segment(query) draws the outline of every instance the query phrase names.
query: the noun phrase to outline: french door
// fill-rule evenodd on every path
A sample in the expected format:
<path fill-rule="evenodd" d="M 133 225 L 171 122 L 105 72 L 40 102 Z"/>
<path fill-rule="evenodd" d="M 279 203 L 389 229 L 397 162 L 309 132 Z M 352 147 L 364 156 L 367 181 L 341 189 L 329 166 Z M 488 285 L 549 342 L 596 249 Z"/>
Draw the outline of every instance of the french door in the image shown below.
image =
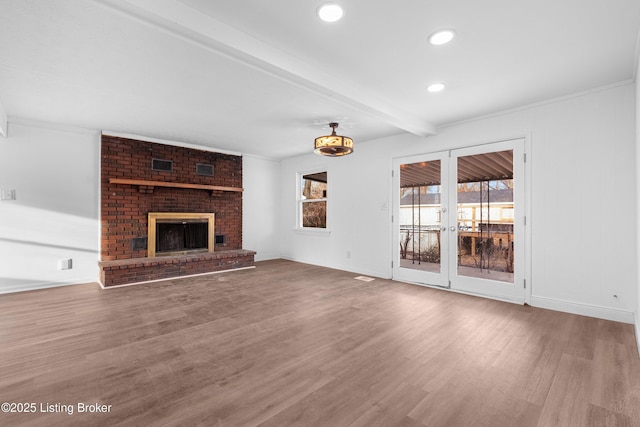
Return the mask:
<path fill-rule="evenodd" d="M 398 280 L 436 286 L 518 302 L 524 302 L 525 223 L 524 218 L 524 140 L 519 139 L 465 148 L 395 159 L 393 179 L 394 195 L 394 248 L 393 277 Z"/>

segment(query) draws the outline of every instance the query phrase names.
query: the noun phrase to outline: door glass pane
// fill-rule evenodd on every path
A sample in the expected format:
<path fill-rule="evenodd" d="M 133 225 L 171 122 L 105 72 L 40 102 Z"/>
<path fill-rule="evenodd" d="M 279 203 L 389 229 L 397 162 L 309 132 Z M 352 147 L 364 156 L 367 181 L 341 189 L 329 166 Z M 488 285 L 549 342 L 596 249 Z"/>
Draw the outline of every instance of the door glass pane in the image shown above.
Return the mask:
<path fill-rule="evenodd" d="M 428 271 L 440 273 L 441 265 L 440 225 L 441 219 L 441 167 L 440 160 L 400 165 L 400 208 L 399 212 L 400 262 L 401 267 Z"/>
<path fill-rule="evenodd" d="M 513 150 L 459 157 L 457 165 L 457 203 L 458 250 L 457 275 L 482 278 L 512 283 L 514 279 L 514 205 Z"/>

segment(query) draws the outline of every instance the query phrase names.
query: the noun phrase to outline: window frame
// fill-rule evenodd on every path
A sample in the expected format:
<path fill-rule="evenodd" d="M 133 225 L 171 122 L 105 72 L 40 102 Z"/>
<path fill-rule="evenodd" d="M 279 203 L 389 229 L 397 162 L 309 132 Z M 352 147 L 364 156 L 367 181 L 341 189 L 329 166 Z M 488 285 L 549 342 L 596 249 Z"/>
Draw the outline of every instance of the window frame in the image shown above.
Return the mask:
<path fill-rule="evenodd" d="M 296 172 L 296 221 L 295 230 L 299 232 L 319 234 L 328 234 L 331 232 L 330 227 L 330 212 L 329 205 L 330 185 L 329 172 L 327 168 L 318 168 Z M 303 184 L 304 176 L 315 174 L 324 172 L 327 176 L 326 189 L 326 193 L 325 197 L 316 199 L 303 199 Z M 307 203 L 316 203 L 319 202 L 326 202 L 325 220 L 326 228 L 314 227 L 307 227 L 303 226 L 303 205 Z"/>

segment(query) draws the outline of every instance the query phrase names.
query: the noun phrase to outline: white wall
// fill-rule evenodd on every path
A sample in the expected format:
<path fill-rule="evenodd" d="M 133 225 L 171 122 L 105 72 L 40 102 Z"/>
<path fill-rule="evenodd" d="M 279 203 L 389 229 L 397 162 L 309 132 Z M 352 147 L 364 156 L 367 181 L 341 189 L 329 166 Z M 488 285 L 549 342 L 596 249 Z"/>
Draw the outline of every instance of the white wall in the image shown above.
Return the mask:
<path fill-rule="evenodd" d="M 2 136 L 6 137 L 8 133 L 7 131 L 8 129 L 7 115 L 5 110 L 1 102 L 0 103 L 0 136 Z"/>
<path fill-rule="evenodd" d="M 15 190 L 16 199 L 0 201 L 0 293 L 77 283 L 97 281 L 97 264 L 99 253 L 99 132 L 56 130 L 28 124 L 9 122 L 8 138 L 0 138 L 0 190 Z M 73 269 L 58 271 L 58 259 L 73 259 Z"/>
<path fill-rule="evenodd" d="M 0 201 L 0 293 L 98 281 L 99 239 L 99 167 L 100 133 L 96 132 L 64 128 L 46 127 L 40 123 L 10 122 L 9 138 L 0 138 L 0 190 L 15 190 L 16 200 Z M 250 156 L 243 156 L 243 247 L 257 251 L 256 261 L 280 257 L 279 212 L 280 163 Z M 58 260 L 73 259 L 73 268 L 69 270 L 58 270 Z"/>
<path fill-rule="evenodd" d="M 639 56 L 637 53 L 636 58 L 635 83 L 635 108 L 636 116 L 635 120 L 636 128 L 636 186 L 637 203 L 636 207 L 637 235 L 637 243 L 638 241 L 637 252 L 636 265 L 640 265 L 640 84 L 638 81 L 638 76 L 640 76 L 640 61 L 638 61 Z M 635 314 L 635 324 L 636 340 L 640 354 L 640 272 L 638 272 L 637 283 L 637 302 Z M 640 43 L 637 47 L 640 53 Z"/>
<path fill-rule="evenodd" d="M 283 256 L 290 259 L 384 277 L 391 276 L 391 253 L 389 211 L 383 208 L 391 206 L 391 158 L 527 136 L 531 146 L 527 164 L 531 169 L 531 217 L 527 220 L 532 232 L 531 277 L 532 305 L 631 322 L 638 305 L 636 259 L 636 206 L 634 85 L 630 83 L 444 128 L 435 137 L 423 138 L 407 135 L 357 144 L 353 155 L 343 158 L 329 159 L 308 155 L 282 161 L 281 186 L 283 190 L 282 214 Z M 295 175 L 297 171 L 324 165 L 329 171 L 332 232 L 327 236 L 306 235 L 295 231 Z"/>
<path fill-rule="evenodd" d="M 260 261 L 280 257 L 279 213 L 280 207 L 280 163 L 273 161 L 247 155 L 243 155 L 243 248 L 256 251 L 255 261 Z"/>
<path fill-rule="evenodd" d="M 389 277 L 390 257 L 390 208 L 389 203 L 390 157 L 384 150 L 374 149 L 366 149 L 358 146 L 353 155 L 339 158 L 328 158 L 311 154 L 282 161 L 281 181 L 282 197 L 281 211 L 282 256 L 288 259 L 382 277 Z M 328 170 L 328 227 L 330 233 L 319 233 L 296 230 L 296 176 L 298 172 L 312 171 L 320 169 Z"/>
<path fill-rule="evenodd" d="M 381 277 L 391 277 L 391 168 L 392 158 L 524 136 L 530 137 L 531 197 L 532 257 L 532 301 L 534 305 L 631 322 L 640 305 L 637 244 L 640 219 L 636 214 L 640 183 L 635 171 L 640 164 L 639 136 L 635 132 L 635 122 L 640 122 L 637 86 L 628 84 L 441 129 L 437 136 L 426 138 L 405 135 L 357 144 L 355 154 L 342 158 L 324 158 L 311 154 L 277 162 L 244 155 L 244 203 L 243 208 L 244 248 L 257 250 L 257 260 L 280 257 Z M 0 190 L 16 189 L 16 200 L 0 201 L 0 293 L 96 280 L 99 249 L 99 133 L 43 128 L 32 124 L 10 122 L 8 138 L 0 138 Z M 320 168 L 329 171 L 330 234 L 315 234 L 296 231 L 296 172 Z M 73 258 L 74 269 L 65 271 L 57 270 L 58 259 Z"/>

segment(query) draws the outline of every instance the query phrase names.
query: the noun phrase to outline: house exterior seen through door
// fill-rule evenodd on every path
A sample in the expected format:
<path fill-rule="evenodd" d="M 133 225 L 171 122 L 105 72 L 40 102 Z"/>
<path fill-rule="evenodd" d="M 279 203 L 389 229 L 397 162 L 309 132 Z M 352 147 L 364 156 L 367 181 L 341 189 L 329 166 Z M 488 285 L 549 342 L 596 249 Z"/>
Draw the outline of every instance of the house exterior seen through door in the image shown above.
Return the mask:
<path fill-rule="evenodd" d="M 393 279 L 442 287 L 521 303 L 525 300 L 524 286 L 524 237 L 524 140 L 520 139 L 396 159 L 394 161 L 394 250 Z"/>

